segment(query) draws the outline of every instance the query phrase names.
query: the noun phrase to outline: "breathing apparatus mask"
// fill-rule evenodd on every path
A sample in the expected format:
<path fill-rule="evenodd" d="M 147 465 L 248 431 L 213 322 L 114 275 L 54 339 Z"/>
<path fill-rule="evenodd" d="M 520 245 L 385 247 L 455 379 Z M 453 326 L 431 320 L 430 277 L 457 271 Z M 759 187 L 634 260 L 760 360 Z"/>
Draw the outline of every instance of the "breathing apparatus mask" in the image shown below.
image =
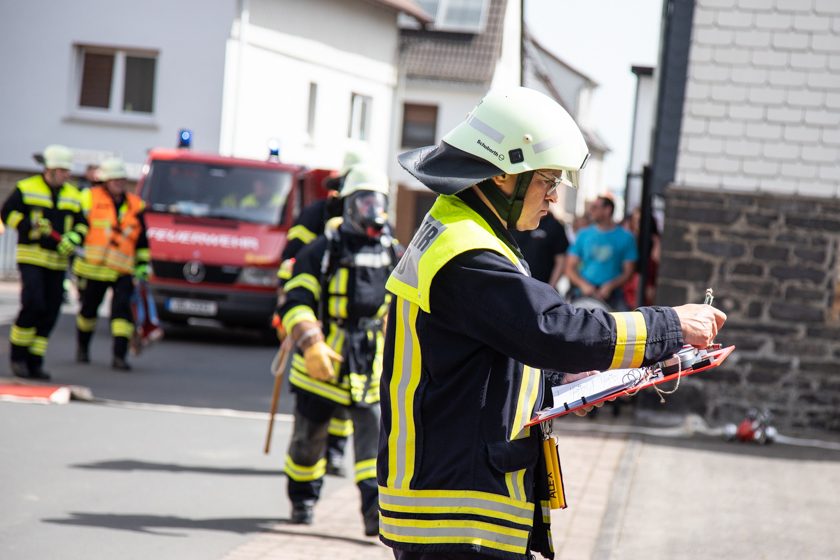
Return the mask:
<path fill-rule="evenodd" d="M 355 233 L 375 239 L 380 237 L 387 220 L 387 196 L 380 192 L 362 190 L 353 193 L 343 199 L 344 204 L 343 221 L 346 228 Z"/>

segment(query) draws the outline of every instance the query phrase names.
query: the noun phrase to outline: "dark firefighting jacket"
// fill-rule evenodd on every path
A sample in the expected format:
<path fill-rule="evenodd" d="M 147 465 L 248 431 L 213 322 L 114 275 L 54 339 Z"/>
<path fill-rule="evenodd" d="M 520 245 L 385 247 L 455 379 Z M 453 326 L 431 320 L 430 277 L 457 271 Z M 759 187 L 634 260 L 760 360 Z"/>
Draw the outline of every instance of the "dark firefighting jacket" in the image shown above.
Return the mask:
<path fill-rule="evenodd" d="M 376 240 L 327 225 L 326 233 L 298 252 L 292 276 L 285 286 L 287 298 L 280 311 L 284 327 L 288 333 L 302 320 L 321 321 L 326 341 L 343 359 L 335 381 L 321 381 L 308 376 L 301 351 L 293 355 L 289 380 L 294 390 L 305 391 L 341 405 L 369 406 L 380 401 L 379 380 L 381 375 L 384 338 L 382 328 L 390 297 L 385 290 L 385 283 L 395 263 L 392 239 L 385 234 Z"/>
<path fill-rule="evenodd" d="M 68 265 L 68 257 L 58 253 L 57 248 L 61 238 L 66 232 L 75 231 L 83 239 L 89 230 L 82 212 L 81 194 L 76 187 L 67 183 L 56 189 L 50 188 L 41 174 L 20 180 L 3 205 L 0 216 L 5 224 L 18 230 L 18 237 L 16 259 L 18 263 L 35 265 L 54 270 L 65 270 Z M 45 224 L 39 228 L 39 222 Z"/>
<path fill-rule="evenodd" d="M 541 406 L 544 380 L 541 369 L 573 372 L 650 364 L 676 353 L 683 343 L 678 317 L 670 308 L 645 308 L 624 314 L 582 310 L 566 304 L 549 285 L 531 278 L 509 233 L 471 190 L 455 196 L 439 196 L 386 285 L 394 295 L 387 328 L 382 379 L 382 427 L 378 465 L 381 540 L 393 548 L 422 552 L 470 552 L 511 559 L 528 559 L 529 549 L 552 558 L 547 498 L 539 429 L 524 426 Z"/>
<path fill-rule="evenodd" d="M 323 234 L 327 220 L 338 216 L 341 212 L 341 206 L 334 199 L 321 199 L 303 208 L 295 222 L 287 233 L 286 244 L 281 255 L 281 264 L 277 274 L 281 285 L 290 279 L 296 256 L 302 249 Z"/>

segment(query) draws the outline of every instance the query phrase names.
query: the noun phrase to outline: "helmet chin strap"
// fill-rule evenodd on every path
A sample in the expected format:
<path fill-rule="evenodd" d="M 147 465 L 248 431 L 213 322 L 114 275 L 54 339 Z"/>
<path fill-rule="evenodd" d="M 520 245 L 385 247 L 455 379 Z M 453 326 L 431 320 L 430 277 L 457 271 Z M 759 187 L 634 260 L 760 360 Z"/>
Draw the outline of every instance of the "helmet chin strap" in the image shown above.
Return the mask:
<path fill-rule="evenodd" d="M 507 229 L 514 229 L 523 209 L 525 196 L 533 175 L 534 171 L 528 171 L 516 175 L 516 181 L 512 195 L 509 197 L 505 195 L 491 179 L 487 179 L 478 184 L 478 188 L 487 198 L 493 206 L 501 218 Z"/>

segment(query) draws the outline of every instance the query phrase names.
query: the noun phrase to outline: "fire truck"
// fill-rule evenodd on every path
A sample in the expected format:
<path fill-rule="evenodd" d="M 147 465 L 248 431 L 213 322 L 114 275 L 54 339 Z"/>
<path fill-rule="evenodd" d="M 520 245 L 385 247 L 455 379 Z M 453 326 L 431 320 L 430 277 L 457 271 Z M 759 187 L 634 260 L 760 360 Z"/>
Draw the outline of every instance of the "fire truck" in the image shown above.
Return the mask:
<path fill-rule="evenodd" d="M 138 193 L 146 203 L 146 221 L 151 257 L 150 284 L 160 319 L 171 324 L 185 324 L 195 319 L 210 320 L 222 326 L 237 326 L 269 329 L 276 302 L 277 271 L 287 232 L 302 207 L 326 196 L 324 181 L 336 172 L 324 169 L 309 169 L 279 162 L 275 156 L 267 161 L 238 158 L 194 152 L 188 148 L 151 150 L 138 183 Z"/>

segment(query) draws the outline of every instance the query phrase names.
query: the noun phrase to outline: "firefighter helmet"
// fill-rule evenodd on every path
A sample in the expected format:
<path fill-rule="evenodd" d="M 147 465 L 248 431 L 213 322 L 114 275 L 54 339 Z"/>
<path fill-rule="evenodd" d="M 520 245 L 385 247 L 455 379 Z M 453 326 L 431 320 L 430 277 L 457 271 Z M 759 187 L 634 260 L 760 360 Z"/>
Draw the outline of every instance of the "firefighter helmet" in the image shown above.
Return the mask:
<path fill-rule="evenodd" d="M 444 136 L 440 145 L 422 148 L 401 154 L 399 158 L 400 163 L 406 170 L 431 189 L 442 194 L 453 194 L 495 175 L 531 172 L 540 169 L 556 170 L 563 183 L 573 187 L 577 187 L 579 174 L 589 156 L 588 149 L 580 129 L 564 108 L 546 95 L 528 88 L 518 87 L 509 89 L 490 91 L 467 116 L 465 120 Z"/>
<path fill-rule="evenodd" d="M 126 168 L 122 159 L 118 158 L 107 158 L 101 163 L 97 172 L 97 179 L 102 182 L 119 179 L 125 179 L 127 176 Z"/>
<path fill-rule="evenodd" d="M 387 175 L 378 168 L 361 163 L 352 167 L 345 180 L 344 185 L 340 193 L 344 208 L 343 213 L 343 225 L 354 232 L 376 238 L 380 235 L 387 221 L 387 208 L 389 189 L 389 181 Z"/>
<path fill-rule="evenodd" d="M 49 145 L 44 150 L 42 156 L 45 169 L 60 169 L 71 170 L 72 168 L 73 152 L 67 147 L 60 145 Z"/>

